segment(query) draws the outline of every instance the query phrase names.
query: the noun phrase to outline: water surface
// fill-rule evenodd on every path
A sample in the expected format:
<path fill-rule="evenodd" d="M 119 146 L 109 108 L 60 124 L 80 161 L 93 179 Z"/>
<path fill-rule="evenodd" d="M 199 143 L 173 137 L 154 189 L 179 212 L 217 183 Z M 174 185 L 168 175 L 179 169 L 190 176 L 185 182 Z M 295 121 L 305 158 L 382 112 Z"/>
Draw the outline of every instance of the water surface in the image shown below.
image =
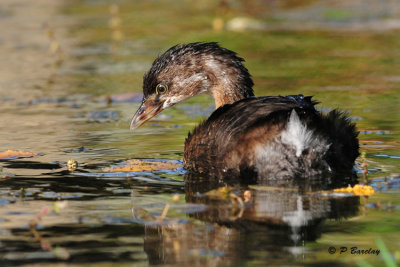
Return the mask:
<path fill-rule="evenodd" d="M 0 160 L 0 262 L 4 265 L 39 264 L 45 266 L 67 263 L 73 265 L 173 265 L 241 266 L 252 265 L 311 265 L 331 264 L 353 266 L 361 260 L 379 266 L 383 265 L 382 255 L 373 254 L 382 240 L 395 260 L 399 263 L 400 147 L 399 89 L 400 85 L 400 35 L 397 29 L 378 31 L 367 27 L 343 30 L 354 22 L 371 23 L 364 10 L 350 14 L 330 9 L 314 28 L 290 29 L 291 20 L 309 18 L 318 7 L 320 1 L 308 1 L 306 7 L 276 9 L 276 13 L 262 12 L 251 6 L 241 7 L 238 2 L 227 9 L 205 0 L 193 5 L 188 1 L 118 1 L 120 12 L 111 16 L 109 1 L 70 1 L 47 7 L 41 1 L 27 6 L 11 2 L 0 6 L 0 21 L 10 29 L 5 31 L 0 49 L 8 55 L 1 65 L 3 79 L 0 90 L 0 150 L 17 150 L 38 153 L 35 157 L 4 159 Z M 313 95 L 322 103 L 317 106 L 323 111 L 339 108 L 347 111 L 360 131 L 361 151 L 366 153 L 368 182 L 377 192 L 369 198 L 327 191 L 324 180 L 306 181 L 300 184 L 282 183 L 278 185 L 239 187 L 217 190 L 222 184 L 205 182 L 199 179 L 184 183 L 186 172 L 182 167 L 183 145 L 188 132 L 215 109 L 209 96 L 198 97 L 163 112 L 133 133 L 129 131 L 129 121 L 141 101 L 141 78 L 155 57 L 173 44 L 193 41 L 217 41 L 246 59 L 246 65 L 254 77 L 256 95 L 297 94 Z M 241 15 L 251 16 L 272 26 L 264 30 L 236 32 L 212 29 L 216 16 L 228 20 Z M 111 168 L 128 165 L 138 159 L 148 165 L 165 164 L 163 168 L 150 167 L 123 172 Z M 361 159 L 357 159 L 359 182 L 363 184 Z M 79 162 L 76 170 L 68 170 L 69 159 Z M 118 34 L 119 28 L 109 26 L 120 20 L 122 39 Z M 27 34 L 15 36 L 11 26 Z M 30 20 L 26 20 L 26 10 L 33 10 Z M 386 6 L 373 19 L 377 22 L 382 21 L 380 15 Z M 358 255 L 359 250 L 369 250 L 370 254 Z M 286 21 L 280 21 L 283 14 L 291 14 Z M 56 43 L 63 51 L 52 49 Z"/>

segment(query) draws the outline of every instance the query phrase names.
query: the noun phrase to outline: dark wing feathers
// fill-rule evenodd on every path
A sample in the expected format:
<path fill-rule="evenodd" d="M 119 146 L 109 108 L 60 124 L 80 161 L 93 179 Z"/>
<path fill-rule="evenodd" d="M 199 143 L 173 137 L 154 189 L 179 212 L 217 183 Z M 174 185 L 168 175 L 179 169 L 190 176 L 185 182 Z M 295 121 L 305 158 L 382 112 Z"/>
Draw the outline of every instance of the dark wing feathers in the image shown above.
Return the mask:
<path fill-rule="evenodd" d="M 226 156 L 233 151 L 242 149 L 244 154 L 252 151 L 245 152 L 246 148 L 251 149 L 251 145 L 242 144 L 253 142 L 253 147 L 273 139 L 284 129 L 293 108 L 304 124 L 319 136 L 324 136 L 330 145 L 329 149 L 324 158 L 334 172 L 347 172 L 351 171 L 355 160 L 359 154 L 359 147 L 355 125 L 341 112 L 334 110 L 325 115 L 315 110 L 314 106 L 317 102 L 308 97 L 298 96 L 274 96 L 255 98 L 247 98 L 219 108 L 205 121 L 195 128 L 185 141 L 185 168 L 202 172 L 205 171 L 211 174 L 219 174 L 225 165 L 224 160 Z M 251 159 L 246 164 L 252 165 Z"/>
<path fill-rule="evenodd" d="M 258 125 L 262 120 L 262 123 L 273 123 L 274 118 L 283 118 L 281 113 L 285 113 L 285 121 L 292 109 L 298 109 L 299 113 L 307 110 L 308 113 L 315 113 L 314 105 L 310 98 L 304 98 L 300 95 L 299 97 L 295 96 L 286 97 L 282 96 L 272 96 L 256 98 L 255 97 L 243 99 L 232 104 L 228 104 L 221 107 L 214 111 L 208 119 L 197 126 L 188 136 L 185 143 L 185 166 L 189 169 L 199 169 L 203 166 L 211 171 L 211 165 L 219 166 L 220 162 L 226 154 L 236 146 L 240 136 L 251 130 L 254 125 Z"/>

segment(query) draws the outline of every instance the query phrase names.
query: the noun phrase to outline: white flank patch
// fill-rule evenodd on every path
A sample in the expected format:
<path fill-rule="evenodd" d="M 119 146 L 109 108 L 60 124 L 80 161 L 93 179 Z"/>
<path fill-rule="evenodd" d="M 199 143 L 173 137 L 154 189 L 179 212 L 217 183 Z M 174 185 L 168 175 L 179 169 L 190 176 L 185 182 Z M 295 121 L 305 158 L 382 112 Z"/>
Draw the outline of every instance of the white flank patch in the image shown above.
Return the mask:
<path fill-rule="evenodd" d="M 286 129 L 281 136 L 283 143 L 290 145 L 294 147 L 296 151 L 296 156 L 299 157 L 302 153 L 304 149 L 312 144 L 313 138 L 313 132 L 307 129 L 307 128 L 300 120 L 295 110 L 292 110 Z"/>

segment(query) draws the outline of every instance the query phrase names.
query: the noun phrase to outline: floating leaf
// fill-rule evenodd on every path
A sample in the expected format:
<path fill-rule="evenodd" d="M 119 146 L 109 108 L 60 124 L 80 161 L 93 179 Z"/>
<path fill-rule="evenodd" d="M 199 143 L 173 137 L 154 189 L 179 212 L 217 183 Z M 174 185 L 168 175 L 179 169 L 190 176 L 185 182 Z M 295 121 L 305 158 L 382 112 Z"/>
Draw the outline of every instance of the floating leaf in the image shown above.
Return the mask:
<path fill-rule="evenodd" d="M 145 161 L 134 159 L 135 160 L 130 160 L 126 162 L 126 165 L 121 166 L 117 166 L 107 167 L 102 170 L 105 172 L 133 172 L 152 171 L 163 170 L 176 169 L 182 166 L 181 165 L 181 164 L 165 162 L 155 161 Z"/>
<path fill-rule="evenodd" d="M 38 155 L 38 153 L 29 152 L 17 151 L 12 150 L 8 150 L 6 151 L 0 152 L 0 159 L 9 159 L 20 158 L 33 157 Z"/>

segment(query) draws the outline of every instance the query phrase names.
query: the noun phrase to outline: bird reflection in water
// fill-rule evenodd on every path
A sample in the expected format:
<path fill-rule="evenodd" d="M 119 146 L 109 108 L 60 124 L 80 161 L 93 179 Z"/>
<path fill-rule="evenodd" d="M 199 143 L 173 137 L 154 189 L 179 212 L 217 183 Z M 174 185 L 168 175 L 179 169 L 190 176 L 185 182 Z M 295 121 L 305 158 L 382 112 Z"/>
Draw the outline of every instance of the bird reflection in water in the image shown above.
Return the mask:
<path fill-rule="evenodd" d="M 243 199 L 243 194 L 252 195 L 247 201 L 238 202 L 231 198 L 210 197 L 209 192 L 226 184 L 225 180 L 220 182 L 193 176 L 186 177 L 185 190 L 188 220 L 165 218 L 160 224 L 154 221 L 145 223 L 145 235 L 144 248 L 148 256 L 150 264 L 202 264 L 207 263 L 208 266 L 228 265 L 255 258 L 262 261 L 274 262 L 291 256 L 295 260 L 301 260 L 307 253 L 306 244 L 318 239 L 323 231 L 323 222 L 327 219 L 342 219 L 357 215 L 361 198 L 357 196 L 352 196 L 324 191 L 332 188 L 325 177 L 303 180 L 270 181 L 262 184 L 250 185 L 243 185 L 230 183 L 231 192 Z"/>

